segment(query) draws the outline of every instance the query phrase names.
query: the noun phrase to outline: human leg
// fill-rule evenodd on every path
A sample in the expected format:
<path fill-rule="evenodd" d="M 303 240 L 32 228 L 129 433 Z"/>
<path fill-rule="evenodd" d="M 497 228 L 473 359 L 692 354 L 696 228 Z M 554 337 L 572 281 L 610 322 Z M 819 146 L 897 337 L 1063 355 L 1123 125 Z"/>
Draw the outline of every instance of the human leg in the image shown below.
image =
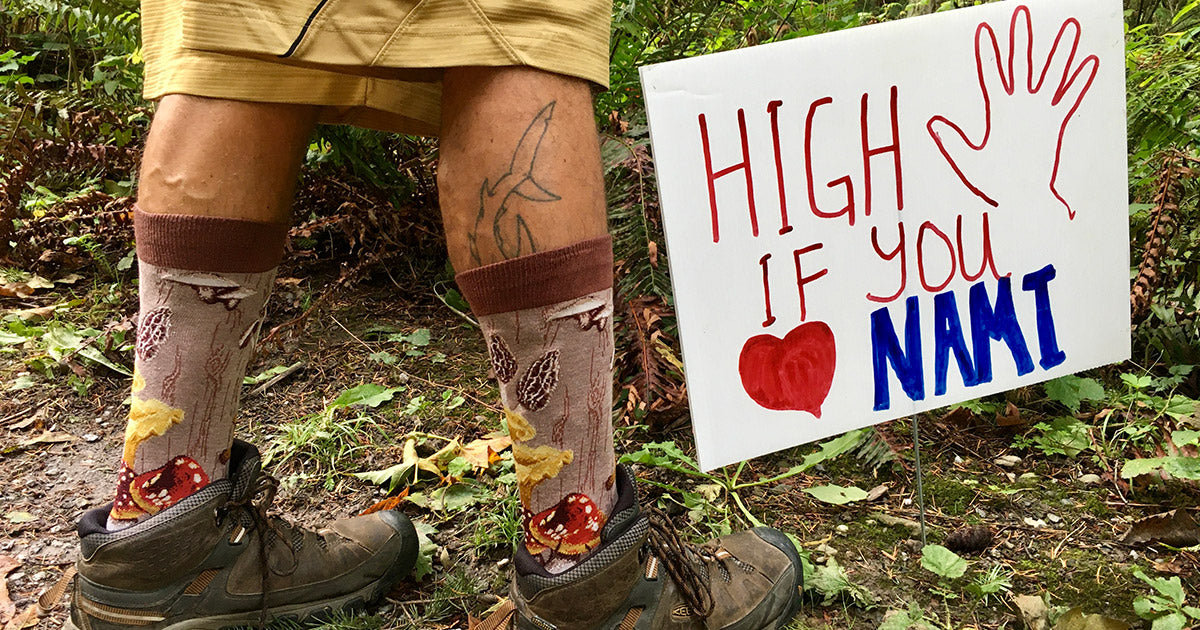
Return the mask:
<path fill-rule="evenodd" d="M 483 327 L 512 435 L 528 550 L 551 568 L 567 568 L 599 543 L 599 533 L 614 502 L 614 457 L 611 420 L 613 339 L 611 327 L 612 303 L 611 245 L 606 233 L 603 182 L 589 86 L 585 82 L 525 68 L 465 68 L 447 70 L 444 82 L 444 106 L 439 168 L 440 197 L 451 259 L 459 273 L 459 283 Z"/>
<path fill-rule="evenodd" d="M 145 154 L 135 226 L 140 272 L 140 308 L 131 409 L 114 505 L 86 512 L 79 523 L 80 549 L 69 629 L 111 630 L 138 627 L 153 630 L 244 625 L 283 615 L 298 618 L 376 599 L 412 568 L 416 553 L 416 534 L 402 514 L 386 512 L 334 522 L 320 532 L 305 531 L 266 514 L 277 483 L 259 469 L 258 450 L 233 438 L 233 424 L 241 383 L 283 249 L 301 152 L 313 127 L 315 108 L 234 102 L 181 96 L 166 98 L 154 121 Z"/>
<path fill-rule="evenodd" d="M 132 401 L 110 529 L 117 529 L 147 518 L 225 475 L 241 381 L 271 288 L 275 267 L 282 257 L 301 152 L 314 125 L 316 108 L 236 102 L 176 95 L 165 98 L 152 124 L 143 161 L 134 231 L 139 254 L 140 310 Z"/>
<path fill-rule="evenodd" d="M 589 92 L 584 83 L 522 68 L 472 68 L 446 71 L 439 185 L 449 250 L 462 289 L 484 329 L 511 436 L 525 527 L 523 543 L 516 551 L 513 600 L 488 627 L 580 629 L 741 627 L 747 630 L 783 627 L 799 600 L 800 564 L 795 550 L 784 534 L 766 527 L 739 533 L 697 547 L 680 541 L 661 512 L 640 509 L 629 470 L 615 470 L 612 440 L 612 260 L 610 239 L 606 238 L 600 157 Z"/>

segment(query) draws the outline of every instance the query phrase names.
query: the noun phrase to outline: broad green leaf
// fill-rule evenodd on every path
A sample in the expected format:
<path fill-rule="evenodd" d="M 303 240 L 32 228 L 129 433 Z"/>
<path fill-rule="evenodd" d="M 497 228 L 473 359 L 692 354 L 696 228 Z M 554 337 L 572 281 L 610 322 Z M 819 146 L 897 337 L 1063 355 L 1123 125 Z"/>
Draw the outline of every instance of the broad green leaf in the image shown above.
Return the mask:
<path fill-rule="evenodd" d="M 439 487 L 429 492 L 428 508 L 434 511 L 442 511 L 455 512 L 460 511 L 486 500 L 490 497 L 490 492 L 484 485 L 468 482 L 464 482 L 446 486 Z"/>
<path fill-rule="evenodd" d="M 1182 630 L 1188 626 L 1187 619 L 1183 613 L 1179 612 L 1173 612 L 1157 618 L 1152 623 L 1151 630 Z"/>
<path fill-rule="evenodd" d="M 392 399 L 396 393 L 403 391 L 403 387 L 388 388 L 372 383 L 365 383 L 347 390 L 331 403 L 328 407 L 344 407 L 359 404 L 374 408 Z"/>
<path fill-rule="evenodd" d="M 27 338 L 23 336 L 8 332 L 4 330 L 0 330 L 0 345 L 13 345 L 25 342 Z"/>
<path fill-rule="evenodd" d="M 1189 445 L 1200 445 L 1200 431 L 1190 430 L 1177 430 L 1172 432 L 1172 441 L 1176 447 L 1183 447 Z"/>
<path fill-rule="evenodd" d="M 284 365 L 279 365 L 259 373 L 253 376 L 247 376 L 243 378 L 243 385 L 255 385 L 260 384 L 268 380 L 277 375 L 287 371 L 292 366 Z"/>
<path fill-rule="evenodd" d="M 1050 399 L 1065 405 L 1073 414 L 1079 411 L 1082 401 L 1087 400 L 1102 400 L 1104 396 L 1104 388 L 1096 379 L 1078 377 L 1073 375 L 1067 375 L 1047 382 L 1043 385 L 1047 395 Z"/>
<path fill-rule="evenodd" d="M 417 582 L 433 572 L 432 559 L 439 546 L 430 539 L 430 535 L 438 533 L 436 528 L 423 521 L 414 521 L 413 525 L 417 533 L 419 551 L 413 575 Z"/>
<path fill-rule="evenodd" d="M 873 597 L 867 589 L 853 583 L 845 572 L 831 556 L 824 565 L 816 566 L 813 572 L 811 582 L 806 582 L 806 587 L 809 583 L 818 592 L 824 596 L 824 604 L 828 605 L 841 596 L 853 602 L 865 606 L 870 606 L 873 602 Z"/>
<path fill-rule="evenodd" d="M 1057 418 L 1048 424 L 1040 423 L 1036 426 L 1044 432 L 1040 436 L 1036 436 L 1033 440 L 1044 453 L 1052 455 L 1064 455 L 1070 457 L 1074 457 L 1080 453 L 1091 448 L 1091 441 L 1089 437 L 1088 426 L 1079 420 L 1069 416 Z"/>
<path fill-rule="evenodd" d="M 804 489 L 804 491 L 820 501 L 837 505 L 841 505 L 867 498 L 868 493 L 860 488 L 856 487 L 845 487 L 834 485 L 824 485 Z"/>
<path fill-rule="evenodd" d="M 1166 457 L 1156 457 L 1152 458 L 1146 458 L 1127 460 L 1122 467 L 1120 476 L 1124 479 L 1131 479 L 1140 475 L 1153 473 L 1161 469 L 1165 463 Z"/>
<path fill-rule="evenodd" d="M 921 561 L 922 567 L 943 578 L 952 579 L 960 577 L 965 573 L 967 566 L 966 560 L 950 550 L 940 545 L 926 545 L 923 551 Z"/>

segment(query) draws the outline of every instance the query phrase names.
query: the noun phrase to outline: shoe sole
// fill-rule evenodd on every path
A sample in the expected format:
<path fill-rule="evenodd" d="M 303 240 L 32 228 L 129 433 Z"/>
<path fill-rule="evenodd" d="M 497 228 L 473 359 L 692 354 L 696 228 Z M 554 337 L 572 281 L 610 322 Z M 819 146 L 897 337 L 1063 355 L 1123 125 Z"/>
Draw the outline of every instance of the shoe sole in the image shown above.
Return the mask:
<path fill-rule="evenodd" d="M 377 601 L 412 570 L 411 566 L 405 567 L 403 563 L 397 563 L 378 580 L 352 593 L 322 601 L 267 608 L 266 619 L 268 624 L 280 621 L 301 623 L 337 613 L 363 609 Z M 158 630 L 219 630 L 230 627 L 258 625 L 262 614 L 259 610 L 186 619 L 159 628 Z M 80 630 L 69 616 L 62 630 Z"/>

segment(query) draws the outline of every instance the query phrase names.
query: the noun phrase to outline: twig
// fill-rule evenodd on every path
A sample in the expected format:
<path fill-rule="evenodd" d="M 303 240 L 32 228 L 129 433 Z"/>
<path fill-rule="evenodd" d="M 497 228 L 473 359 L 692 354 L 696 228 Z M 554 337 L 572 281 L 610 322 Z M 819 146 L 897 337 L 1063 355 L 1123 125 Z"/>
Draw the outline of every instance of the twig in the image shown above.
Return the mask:
<path fill-rule="evenodd" d="M 1086 523 L 1080 525 L 1076 529 L 1066 535 L 1060 543 L 1058 544 L 1050 555 L 1050 559 L 1057 559 L 1065 543 L 1076 534 L 1083 530 L 1086 525 Z"/>
<path fill-rule="evenodd" d="M 304 361 L 298 361 L 285 369 L 284 371 L 271 378 L 250 392 L 246 397 L 251 397 L 259 395 L 272 386 L 302 369 L 307 365 Z"/>

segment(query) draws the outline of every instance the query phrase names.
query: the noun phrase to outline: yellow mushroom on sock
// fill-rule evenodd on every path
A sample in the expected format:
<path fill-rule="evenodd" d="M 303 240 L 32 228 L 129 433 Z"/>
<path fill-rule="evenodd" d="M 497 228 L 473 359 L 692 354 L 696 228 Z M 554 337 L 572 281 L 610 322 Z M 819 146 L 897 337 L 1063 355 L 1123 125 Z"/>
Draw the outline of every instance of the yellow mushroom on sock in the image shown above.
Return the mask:
<path fill-rule="evenodd" d="M 156 399 L 143 400 L 133 396 L 125 433 L 125 446 L 122 458 L 125 463 L 132 467 L 138 446 L 150 438 L 163 435 L 169 428 L 181 422 L 184 417 L 184 411 L 170 406 Z"/>

